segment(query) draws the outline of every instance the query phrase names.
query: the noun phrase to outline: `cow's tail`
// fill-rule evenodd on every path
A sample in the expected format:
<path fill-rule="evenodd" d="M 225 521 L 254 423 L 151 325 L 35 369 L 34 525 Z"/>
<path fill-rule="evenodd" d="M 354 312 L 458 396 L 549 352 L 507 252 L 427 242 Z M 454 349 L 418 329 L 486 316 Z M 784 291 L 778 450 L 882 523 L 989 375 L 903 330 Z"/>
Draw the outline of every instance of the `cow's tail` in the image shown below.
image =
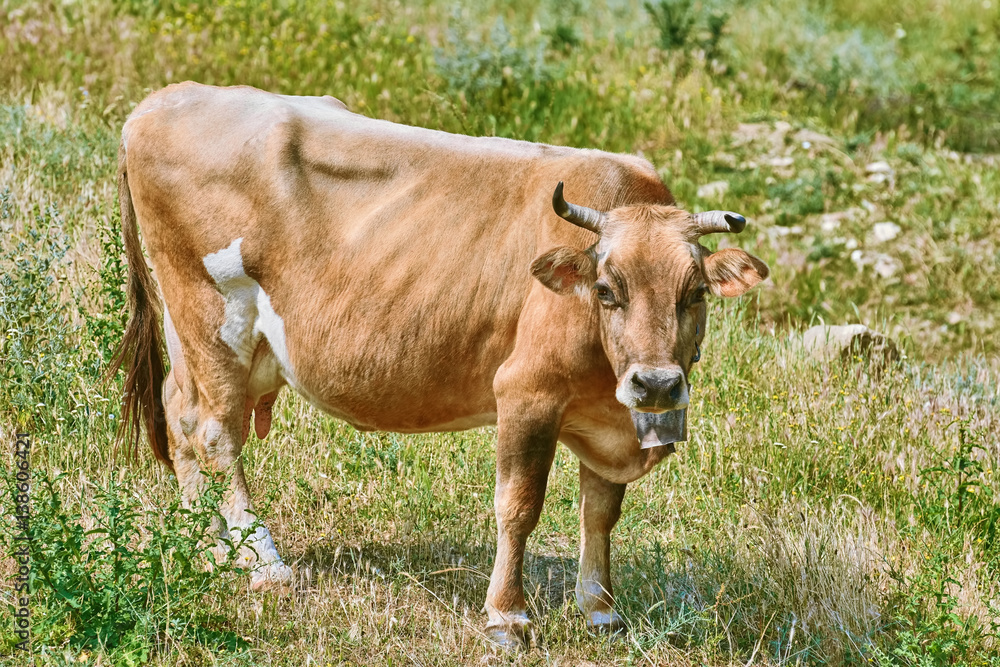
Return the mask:
<path fill-rule="evenodd" d="M 155 457 L 173 470 L 169 451 L 162 394 L 164 374 L 160 317 L 162 308 L 156 286 L 146 264 L 139 237 L 135 212 L 129 187 L 124 146 L 119 149 L 118 183 L 123 241 L 128 267 L 128 285 L 127 290 L 130 314 L 123 338 L 108 367 L 106 378 L 111 380 L 122 367 L 126 369 L 121 415 L 117 435 L 119 443 L 123 439 L 136 456 L 144 427 Z"/>

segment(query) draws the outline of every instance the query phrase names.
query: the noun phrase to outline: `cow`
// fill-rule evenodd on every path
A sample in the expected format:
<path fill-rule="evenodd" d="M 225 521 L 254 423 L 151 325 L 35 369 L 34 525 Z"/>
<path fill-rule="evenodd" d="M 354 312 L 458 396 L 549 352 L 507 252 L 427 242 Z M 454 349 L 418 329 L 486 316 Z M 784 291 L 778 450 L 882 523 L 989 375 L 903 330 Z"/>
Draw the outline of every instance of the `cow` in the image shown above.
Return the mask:
<path fill-rule="evenodd" d="M 156 91 L 139 104 L 124 124 L 119 152 L 118 183 L 131 315 L 111 370 L 126 369 L 121 425 L 135 447 L 145 429 L 156 457 L 175 473 L 187 503 L 197 498 L 206 470 L 229 474 L 221 535 L 250 537 L 242 556 L 257 590 L 289 587 L 292 577 L 267 528 L 256 522 L 240 457 L 251 425 L 262 440 L 271 428 L 271 404 L 286 384 L 313 405 L 359 429 L 413 433 L 462 430 L 496 424 L 496 557 L 485 602 L 488 632 L 500 644 L 517 645 L 531 628 L 521 581 L 526 541 L 538 521 L 558 441 L 579 459 L 581 545 L 576 600 L 590 629 L 619 631 L 610 575 L 610 534 L 619 517 L 626 486 L 647 473 L 687 437 L 688 377 L 706 330 L 706 296 L 736 297 L 768 277 L 767 265 L 739 248 L 710 251 L 698 241 L 703 234 L 741 232 L 746 218 L 726 210 L 691 214 L 680 209 L 652 165 L 640 157 L 496 138 L 462 136 L 360 116 L 332 97 L 283 96 L 247 87 L 220 88 L 187 82 Z M 148 269 L 139 236 L 140 228 L 153 273 Z"/>

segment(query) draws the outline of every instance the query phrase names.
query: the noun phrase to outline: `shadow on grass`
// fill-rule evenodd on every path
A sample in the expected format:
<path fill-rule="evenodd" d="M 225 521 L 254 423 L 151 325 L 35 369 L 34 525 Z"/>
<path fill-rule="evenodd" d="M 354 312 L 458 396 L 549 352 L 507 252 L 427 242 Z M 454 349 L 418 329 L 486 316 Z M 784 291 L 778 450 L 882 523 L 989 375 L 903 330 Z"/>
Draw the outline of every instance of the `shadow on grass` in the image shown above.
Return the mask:
<path fill-rule="evenodd" d="M 458 612 L 464 608 L 477 610 L 483 607 L 495 556 L 495 546 L 463 545 L 443 541 L 433 542 L 428 541 L 388 544 L 367 543 L 360 546 L 345 545 L 332 540 L 325 540 L 308 546 L 294 562 L 302 589 L 314 588 L 322 576 L 345 577 L 391 581 L 406 579 L 412 580 Z M 543 614 L 554 608 L 560 608 L 574 596 L 578 565 L 575 559 L 534 553 L 528 551 L 525 561 L 525 591 L 530 603 L 540 607 L 537 611 Z"/>
<path fill-rule="evenodd" d="M 841 664 L 870 657 L 875 634 L 880 630 L 878 618 L 852 618 L 856 626 L 837 626 L 820 614 L 832 600 L 843 602 L 842 590 L 802 592 L 788 577 L 798 582 L 803 572 L 797 565 L 782 567 L 783 560 L 741 562 L 724 549 L 670 551 L 657 542 L 633 545 L 627 554 L 620 554 L 612 571 L 616 582 L 617 608 L 629 626 L 629 642 L 647 651 L 670 644 L 674 650 L 689 651 L 699 646 L 722 652 L 741 663 L 765 649 L 772 655 L 794 655 L 805 664 Z M 334 540 L 314 542 L 293 561 L 299 576 L 299 591 L 316 591 L 324 580 L 336 580 L 339 586 L 355 586 L 365 595 L 371 582 L 388 587 L 415 584 L 459 616 L 473 615 L 472 624 L 485 627 L 483 608 L 495 555 L 494 545 L 467 545 L 445 540 L 434 541 L 417 539 L 405 542 L 347 545 Z M 525 591 L 530 614 L 550 646 L 580 640 L 589 642 L 574 596 L 578 565 L 574 558 L 527 552 L 525 566 Z M 856 579 L 845 577 L 828 583 L 857 587 Z M 802 620 L 807 617 L 815 621 L 807 630 Z M 829 576 L 830 562 L 819 568 Z"/>

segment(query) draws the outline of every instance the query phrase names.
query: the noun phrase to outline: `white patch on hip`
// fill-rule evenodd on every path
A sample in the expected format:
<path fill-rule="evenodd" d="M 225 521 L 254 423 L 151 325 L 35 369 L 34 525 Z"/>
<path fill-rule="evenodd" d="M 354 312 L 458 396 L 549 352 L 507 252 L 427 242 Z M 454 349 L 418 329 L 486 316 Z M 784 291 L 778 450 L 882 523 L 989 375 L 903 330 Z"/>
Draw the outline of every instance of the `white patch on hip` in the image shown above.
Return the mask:
<path fill-rule="evenodd" d="M 249 368 L 254 358 L 254 353 L 262 338 L 266 340 L 280 367 L 281 375 L 289 384 L 296 385 L 294 373 L 288 352 L 283 319 L 273 309 L 270 298 L 256 281 L 246 274 L 240 249 L 243 238 L 238 238 L 225 249 L 205 256 L 203 262 L 225 301 L 225 319 L 219 331 L 221 339 L 235 352 L 240 363 Z M 260 360 L 265 367 L 267 360 Z"/>

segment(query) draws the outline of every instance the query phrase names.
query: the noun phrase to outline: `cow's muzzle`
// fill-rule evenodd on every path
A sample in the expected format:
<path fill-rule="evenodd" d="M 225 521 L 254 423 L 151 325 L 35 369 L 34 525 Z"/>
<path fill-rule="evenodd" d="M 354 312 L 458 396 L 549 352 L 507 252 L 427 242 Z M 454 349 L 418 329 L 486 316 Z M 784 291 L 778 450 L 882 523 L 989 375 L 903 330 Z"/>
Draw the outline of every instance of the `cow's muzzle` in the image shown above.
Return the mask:
<path fill-rule="evenodd" d="M 616 393 L 616 397 L 622 404 L 639 413 L 661 413 L 686 408 L 689 402 L 688 384 L 684 373 L 679 367 L 667 368 L 655 368 L 637 364 L 633 364 L 620 379 Z"/>

